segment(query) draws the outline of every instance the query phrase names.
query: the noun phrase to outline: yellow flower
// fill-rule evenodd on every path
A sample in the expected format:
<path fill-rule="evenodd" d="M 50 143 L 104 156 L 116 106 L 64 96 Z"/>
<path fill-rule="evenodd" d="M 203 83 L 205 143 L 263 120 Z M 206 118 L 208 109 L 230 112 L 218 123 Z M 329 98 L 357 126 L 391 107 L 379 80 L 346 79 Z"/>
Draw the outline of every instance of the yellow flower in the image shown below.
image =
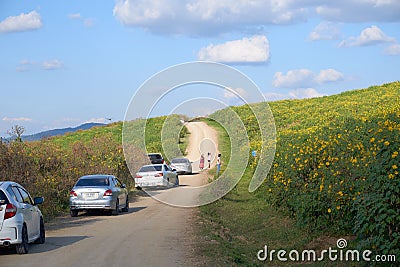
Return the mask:
<path fill-rule="evenodd" d="M 396 158 L 398 154 L 398 151 L 395 151 L 394 153 L 393 151 L 392 158 Z"/>
<path fill-rule="evenodd" d="M 331 213 L 331 209 L 329 207 L 327 211 L 329 212 L 327 213 Z"/>
<path fill-rule="evenodd" d="M 321 184 L 320 187 L 320 193 L 323 189 L 324 187 L 325 186 Z"/>
<path fill-rule="evenodd" d="M 391 143 L 389 141 L 385 141 L 384 144 L 386 146 L 387 146 Z"/>
<path fill-rule="evenodd" d="M 371 138 L 370 141 L 371 143 L 375 141 L 375 138 Z"/>
<path fill-rule="evenodd" d="M 340 210 L 340 206 L 336 206 L 336 209 L 339 210 Z"/>
<path fill-rule="evenodd" d="M 394 169 L 397 169 L 398 168 L 397 165 L 392 165 L 393 170 Z"/>
<path fill-rule="evenodd" d="M 389 179 L 393 179 L 394 177 L 394 175 L 392 174 L 387 175 L 389 176 Z"/>

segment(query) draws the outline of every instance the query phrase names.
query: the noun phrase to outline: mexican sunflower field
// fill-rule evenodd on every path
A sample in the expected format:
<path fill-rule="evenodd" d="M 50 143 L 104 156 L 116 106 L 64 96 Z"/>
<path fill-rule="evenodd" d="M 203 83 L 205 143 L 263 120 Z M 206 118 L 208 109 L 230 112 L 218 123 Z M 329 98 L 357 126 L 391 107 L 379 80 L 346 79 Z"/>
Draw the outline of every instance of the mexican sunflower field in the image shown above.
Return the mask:
<path fill-rule="evenodd" d="M 400 81 L 378 86 L 374 86 L 366 89 L 350 91 L 337 95 L 304 100 L 286 100 L 269 103 L 274 116 L 277 132 L 277 146 L 273 165 L 262 187 L 257 190 L 257 197 L 263 199 L 291 217 L 301 226 L 317 231 L 339 235 L 355 235 L 358 248 L 371 249 L 377 252 L 395 254 L 400 258 L 400 97 Z M 232 107 L 239 114 L 247 129 L 252 149 L 259 150 L 262 145 L 257 129 L 257 122 L 249 106 Z M 224 111 L 218 113 L 219 120 L 224 120 Z M 252 161 L 247 168 L 253 168 L 257 165 Z M 265 103 L 254 104 L 261 109 Z"/>

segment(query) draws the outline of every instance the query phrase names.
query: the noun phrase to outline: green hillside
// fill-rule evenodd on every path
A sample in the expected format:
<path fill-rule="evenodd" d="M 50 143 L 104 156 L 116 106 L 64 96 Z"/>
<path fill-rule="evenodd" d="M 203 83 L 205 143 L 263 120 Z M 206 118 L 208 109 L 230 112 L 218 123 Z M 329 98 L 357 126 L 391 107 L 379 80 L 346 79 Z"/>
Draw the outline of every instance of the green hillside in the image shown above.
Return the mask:
<path fill-rule="evenodd" d="M 133 191 L 133 180 L 125 160 L 122 143 L 122 121 L 110 125 L 69 133 L 63 136 L 58 136 L 35 142 L 13 142 L 9 144 L 0 143 L 0 177 L 6 177 L 6 179 L 18 182 L 25 186 L 34 195 L 43 195 L 46 200 L 41 208 L 47 220 L 62 212 L 68 211 L 69 205 L 69 191 L 80 176 L 89 174 L 100 173 L 116 175 Z M 145 138 L 149 151 L 163 151 L 161 144 L 161 129 L 166 117 L 147 119 L 146 133 L 135 132 L 130 136 L 138 142 Z M 145 152 L 133 146 L 129 152 L 133 155 L 130 159 L 130 166 L 135 173 L 146 161 Z M 180 116 L 173 115 L 169 118 L 176 132 L 182 132 L 182 140 L 186 133 L 179 122 Z M 137 120 L 128 124 L 135 130 L 145 120 Z M 170 136 L 167 142 L 178 144 L 179 140 L 172 140 Z M 180 144 L 184 151 L 185 146 Z"/>
<path fill-rule="evenodd" d="M 277 142 L 276 153 L 272 168 L 263 185 L 254 193 L 248 193 L 247 188 L 257 162 L 250 162 L 245 175 L 236 188 L 219 201 L 202 208 L 203 220 L 209 222 L 203 224 L 202 234 L 217 242 L 207 244 L 200 249 L 211 254 L 211 260 L 223 265 L 237 263 L 248 265 L 261 264 L 254 255 L 267 243 L 277 249 L 309 248 L 315 245 L 312 240 L 329 240 L 345 236 L 352 241 L 352 246 L 362 249 L 370 249 L 375 253 L 396 254 L 399 259 L 400 237 L 400 176 L 398 172 L 400 143 L 400 82 L 395 82 L 365 89 L 351 91 L 336 95 L 304 100 L 286 100 L 269 103 L 273 113 L 277 130 Z M 231 107 L 239 115 L 246 126 L 250 141 L 251 149 L 259 150 L 261 146 L 260 134 L 255 117 L 249 106 Z M 230 123 L 228 110 L 221 110 L 211 116 L 225 126 Z M 260 109 L 267 108 L 265 103 L 259 103 L 251 106 Z M 335 246 L 335 242 L 323 244 L 319 249 Z M 220 138 L 230 139 L 229 135 Z"/>
<path fill-rule="evenodd" d="M 311 243 L 317 248 L 327 248 L 327 241 L 333 247 L 338 236 L 352 240 L 350 245 L 362 249 L 368 248 L 375 252 L 397 254 L 400 260 L 400 177 L 399 173 L 400 131 L 400 81 L 378 86 L 345 92 L 337 95 L 303 100 L 286 100 L 269 103 L 274 116 L 277 132 L 277 147 L 272 169 L 262 186 L 252 194 L 246 191 L 257 161 L 248 164 L 244 177 L 232 191 L 220 200 L 201 208 L 200 236 L 205 236 L 199 247 L 200 254 L 208 255 L 216 265 L 227 265 L 240 264 L 253 266 L 260 264 L 255 255 L 267 243 L 276 249 L 309 248 Z M 35 195 L 44 195 L 46 199 L 43 208 L 46 218 L 50 218 L 68 209 L 68 192 L 77 178 L 88 173 L 108 173 L 118 175 L 128 186 L 132 186 L 132 178 L 126 164 L 122 147 L 122 123 L 114 123 L 109 125 L 30 143 L 0 144 L 0 176 L 19 182 Z M 160 130 L 163 126 L 166 116 L 147 120 L 137 120 L 128 125 L 133 135 L 126 140 L 135 146 L 135 140 L 146 139 L 146 147 L 153 152 L 162 150 Z M 249 106 L 231 107 L 237 113 L 245 124 L 251 148 L 257 150 L 262 148 L 257 122 Z M 185 130 L 179 122 L 179 116 L 173 115 L 171 125 L 179 135 L 167 133 L 168 143 L 180 143 L 178 139 L 185 136 Z M 224 163 L 229 160 L 229 136 L 222 129 L 220 139 Z M 226 109 L 209 116 L 228 125 L 231 120 Z M 132 163 L 138 167 L 143 163 L 142 152 L 139 148 Z M 145 134 L 137 131 L 143 123 L 147 124 Z M 252 106 L 262 110 L 267 104 L 259 103 Z M 316 246 L 315 239 L 324 241 Z"/>

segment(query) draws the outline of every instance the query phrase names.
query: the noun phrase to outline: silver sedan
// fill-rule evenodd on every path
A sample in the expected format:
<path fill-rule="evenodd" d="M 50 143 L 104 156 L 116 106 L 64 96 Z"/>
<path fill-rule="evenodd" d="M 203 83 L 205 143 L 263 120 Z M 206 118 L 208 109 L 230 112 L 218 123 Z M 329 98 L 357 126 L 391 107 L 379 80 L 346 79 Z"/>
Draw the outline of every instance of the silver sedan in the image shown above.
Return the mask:
<path fill-rule="evenodd" d="M 72 217 L 78 216 L 78 211 L 89 210 L 101 210 L 110 211 L 114 215 L 118 215 L 120 211 L 127 212 L 129 208 L 128 190 L 126 188 L 125 184 L 121 183 L 115 176 L 109 175 L 89 175 L 80 177 L 70 192 L 70 213 Z"/>
<path fill-rule="evenodd" d="M 192 162 L 188 161 L 190 160 L 186 158 L 175 158 L 171 160 L 171 168 L 176 169 L 176 172 L 179 174 L 192 174 Z"/>

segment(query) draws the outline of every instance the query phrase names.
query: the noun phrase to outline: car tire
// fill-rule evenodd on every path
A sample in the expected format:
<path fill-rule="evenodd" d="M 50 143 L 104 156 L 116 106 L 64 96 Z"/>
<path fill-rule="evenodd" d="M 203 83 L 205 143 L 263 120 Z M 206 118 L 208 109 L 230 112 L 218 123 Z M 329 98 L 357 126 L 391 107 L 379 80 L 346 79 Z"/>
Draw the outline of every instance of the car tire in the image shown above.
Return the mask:
<path fill-rule="evenodd" d="M 15 246 L 17 254 L 27 254 L 29 249 L 28 238 L 28 234 L 26 225 L 24 223 L 22 230 L 22 242 L 19 244 L 18 244 Z"/>
<path fill-rule="evenodd" d="M 126 202 L 125 206 L 122 210 L 122 212 L 128 212 L 129 210 L 129 197 L 127 194 L 126 198 Z"/>
<path fill-rule="evenodd" d="M 70 213 L 71 217 L 77 217 L 78 215 L 78 210 L 70 210 Z"/>
<path fill-rule="evenodd" d="M 38 239 L 35 240 L 36 245 L 37 244 L 41 244 L 45 243 L 45 229 L 44 225 L 43 218 L 40 218 L 40 233 Z"/>
<path fill-rule="evenodd" d="M 119 215 L 119 210 L 120 212 L 119 207 L 119 201 L 117 198 L 115 209 L 112 210 L 112 215 L 117 216 L 115 215 Z"/>

